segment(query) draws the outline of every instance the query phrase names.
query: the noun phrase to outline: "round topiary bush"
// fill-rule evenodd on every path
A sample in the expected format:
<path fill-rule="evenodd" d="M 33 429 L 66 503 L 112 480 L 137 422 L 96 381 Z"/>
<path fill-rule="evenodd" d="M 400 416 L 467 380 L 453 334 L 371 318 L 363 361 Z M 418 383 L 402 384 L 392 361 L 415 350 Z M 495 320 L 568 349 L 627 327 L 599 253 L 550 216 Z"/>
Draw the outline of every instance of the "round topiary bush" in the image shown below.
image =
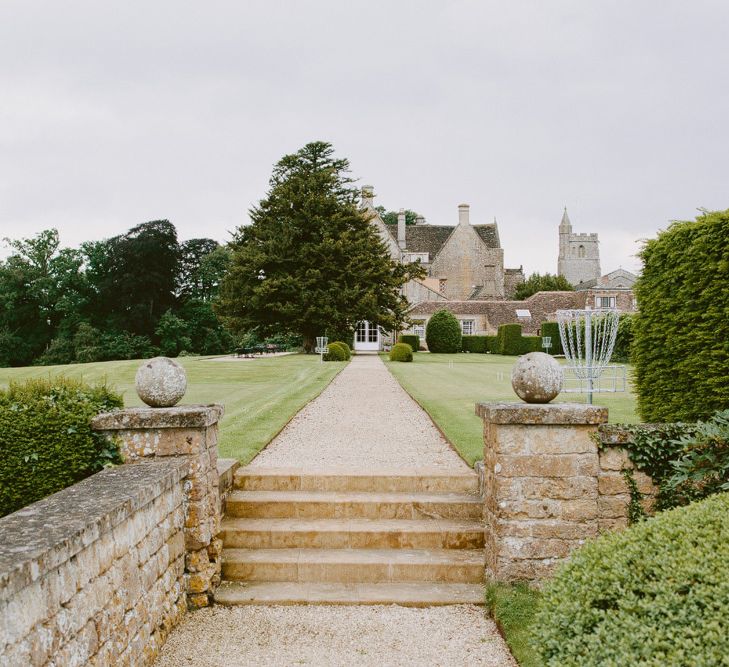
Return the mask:
<path fill-rule="evenodd" d="M 323 355 L 324 361 L 347 361 L 349 357 L 348 351 L 339 343 L 335 342 L 327 345 L 328 352 Z"/>
<path fill-rule="evenodd" d="M 446 310 L 440 310 L 433 315 L 429 320 L 426 327 L 426 342 L 428 349 L 431 353 L 456 353 L 461 351 L 462 345 L 462 335 L 459 322 L 453 314 Z"/>
<path fill-rule="evenodd" d="M 409 362 L 413 362 L 413 350 L 411 346 L 405 343 L 396 343 L 391 349 L 389 356 L 390 361 Z"/>
<path fill-rule="evenodd" d="M 698 667 L 726 664 L 729 647 L 729 492 L 690 505 L 662 513 L 625 531 L 606 535 L 577 551 L 546 586 L 534 624 L 535 647 L 548 667 L 624 665 L 690 665 Z"/>
<path fill-rule="evenodd" d="M 351 350 L 348 344 L 344 342 L 340 341 L 336 341 L 330 345 L 336 345 L 341 347 L 345 350 L 346 354 L 346 359 L 344 360 L 350 360 L 351 356 Z"/>

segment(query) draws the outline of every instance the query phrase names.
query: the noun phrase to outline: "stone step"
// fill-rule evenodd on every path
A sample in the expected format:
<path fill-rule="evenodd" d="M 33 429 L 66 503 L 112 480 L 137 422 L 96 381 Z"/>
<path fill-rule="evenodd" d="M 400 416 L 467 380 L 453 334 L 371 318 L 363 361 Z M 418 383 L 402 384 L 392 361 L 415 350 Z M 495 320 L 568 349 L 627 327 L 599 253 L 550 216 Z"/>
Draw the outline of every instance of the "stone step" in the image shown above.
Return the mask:
<path fill-rule="evenodd" d="M 226 503 L 226 515 L 230 517 L 326 519 L 336 518 L 401 519 L 456 519 L 480 519 L 482 515 L 482 501 L 478 496 L 466 494 L 333 492 L 301 491 L 250 491 L 236 490 L 231 493 Z"/>
<path fill-rule="evenodd" d="M 247 549 L 229 548 L 222 551 L 222 575 L 227 580 L 338 583 L 426 582 L 463 583 L 482 583 L 484 576 L 484 551 L 477 550 L 351 549 Z"/>
<path fill-rule="evenodd" d="M 321 519 L 280 519 L 226 518 L 222 523 L 222 537 L 225 548 L 326 548 L 333 549 L 354 548 L 459 549 L 478 549 L 484 547 L 484 527 L 481 521 L 434 519 L 420 520 Z"/>
<path fill-rule="evenodd" d="M 365 472 L 348 468 L 331 468 L 302 471 L 298 469 L 247 467 L 238 469 L 235 474 L 235 488 L 243 490 L 331 491 L 346 492 L 422 492 L 478 493 L 479 488 L 478 475 L 472 471 L 454 472 L 450 470 L 432 469 L 388 470 L 369 470 Z"/>
<path fill-rule="evenodd" d="M 419 607 L 458 604 L 484 604 L 484 592 L 482 584 L 400 583 L 370 584 L 268 582 L 250 582 L 224 581 L 215 593 L 215 603 L 223 605 L 285 605 L 308 604 L 353 605 L 395 605 Z"/>

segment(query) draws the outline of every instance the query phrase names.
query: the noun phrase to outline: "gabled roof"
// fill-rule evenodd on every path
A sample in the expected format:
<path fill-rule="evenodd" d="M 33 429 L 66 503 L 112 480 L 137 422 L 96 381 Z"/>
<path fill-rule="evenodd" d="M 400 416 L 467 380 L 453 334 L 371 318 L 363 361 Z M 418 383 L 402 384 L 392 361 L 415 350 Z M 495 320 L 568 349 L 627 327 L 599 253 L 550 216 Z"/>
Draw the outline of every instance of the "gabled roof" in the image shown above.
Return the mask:
<path fill-rule="evenodd" d="M 456 227 L 449 225 L 434 225 L 424 224 L 422 225 L 406 225 L 406 251 L 416 253 L 429 253 L 431 262 L 442 248 Z M 499 248 L 500 244 L 497 227 L 494 223 L 484 225 L 473 225 L 472 227 L 488 248 Z M 393 239 L 397 240 L 397 223 L 384 223 Z"/>

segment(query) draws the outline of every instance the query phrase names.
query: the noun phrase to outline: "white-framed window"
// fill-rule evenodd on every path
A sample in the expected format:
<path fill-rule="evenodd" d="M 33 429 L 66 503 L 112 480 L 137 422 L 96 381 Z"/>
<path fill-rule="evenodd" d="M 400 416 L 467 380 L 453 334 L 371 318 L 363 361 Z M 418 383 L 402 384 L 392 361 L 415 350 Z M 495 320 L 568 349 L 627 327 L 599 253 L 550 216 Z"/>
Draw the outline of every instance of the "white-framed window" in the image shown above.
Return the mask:
<path fill-rule="evenodd" d="M 422 339 L 424 339 L 425 335 L 425 325 L 421 323 L 422 324 L 415 324 L 411 327 L 413 335 L 417 335 Z"/>
<path fill-rule="evenodd" d="M 460 320 L 461 330 L 463 335 L 473 335 L 475 332 L 475 320 Z"/>
<path fill-rule="evenodd" d="M 616 304 L 616 298 L 613 296 L 595 296 L 595 308 L 615 308 Z"/>

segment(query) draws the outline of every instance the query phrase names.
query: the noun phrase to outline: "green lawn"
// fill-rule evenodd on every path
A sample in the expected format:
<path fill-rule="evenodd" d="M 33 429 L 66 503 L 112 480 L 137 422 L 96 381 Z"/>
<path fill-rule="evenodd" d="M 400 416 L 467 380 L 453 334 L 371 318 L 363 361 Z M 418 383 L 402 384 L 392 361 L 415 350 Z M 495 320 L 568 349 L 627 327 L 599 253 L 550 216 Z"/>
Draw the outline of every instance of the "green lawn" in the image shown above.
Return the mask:
<path fill-rule="evenodd" d="M 536 612 L 540 599 L 540 593 L 532 589 L 525 583 L 508 584 L 492 583 L 487 585 L 486 592 L 486 604 L 493 618 L 499 627 L 513 655 L 521 667 L 540 667 L 543 663 L 532 646 L 530 634 L 533 618 Z"/>
<path fill-rule="evenodd" d="M 286 356 L 237 361 L 195 357 L 184 357 L 177 360 L 186 368 L 188 379 L 188 390 L 183 403 L 222 403 L 225 407 L 225 415 L 221 425 L 220 456 L 238 458 L 243 463 L 249 462 L 283 427 L 303 406 L 320 393 L 346 364 L 342 362 L 320 363 L 318 356 L 298 354 Z M 126 406 L 142 405 L 134 389 L 134 376 L 141 361 L 133 360 L 57 366 L 14 368 L 0 368 L 0 386 L 5 386 L 11 381 L 60 375 L 79 378 L 92 383 L 105 380 L 123 394 Z"/>
<path fill-rule="evenodd" d="M 383 354 L 383 361 L 407 392 L 424 408 L 469 465 L 483 457 L 482 422 L 475 414 L 474 405 L 478 402 L 501 401 L 519 401 L 511 386 L 511 369 L 517 358 L 508 356 L 477 354 L 434 354 L 420 352 L 414 355 L 413 363 L 391 362 Z M 634 423 L 639 421 L 636 413 L 635 398 L 631 392 L 611 394 L 594 394 L 594 403 L 609 407 L 609 421 L 615 423 Z M 556 402 L 586 402 L 584 394 L 562 394 L 557 398 Z"/>

